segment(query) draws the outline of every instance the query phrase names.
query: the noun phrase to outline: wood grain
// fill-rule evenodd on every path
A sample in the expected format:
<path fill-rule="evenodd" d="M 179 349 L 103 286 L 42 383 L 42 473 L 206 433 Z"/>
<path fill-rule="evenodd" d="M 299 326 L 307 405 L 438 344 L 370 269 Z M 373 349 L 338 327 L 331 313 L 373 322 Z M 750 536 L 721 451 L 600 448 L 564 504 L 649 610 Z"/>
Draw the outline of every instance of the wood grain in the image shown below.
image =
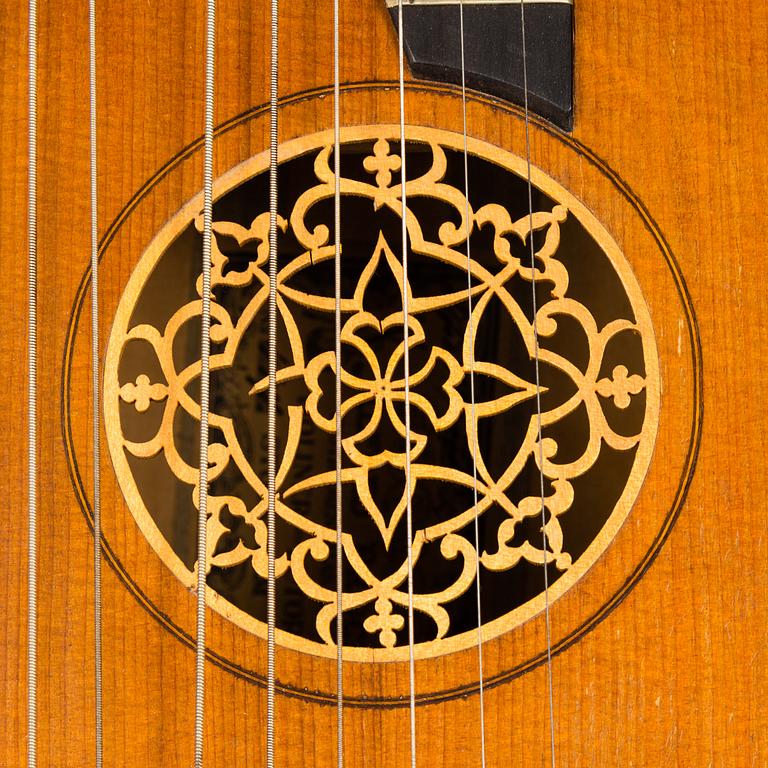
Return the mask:
<path fill-rule="evenodd" d="M 763 2 L 619 2 L 580 0 L 576 5 L 576 119 L 572 142 L 538 124 L 532 130 L 532 161 L 589 206 L 627 254 L 647 299 L 657 335 L 664 388 L 659 443 L 636 509 L 598 565 L 552 608 L 554 639 L 572 636 L 585 617 L 595 616 L 652 548 L 678 493 L 693 428 L 702 428 L 697 464 L 678 517 L 641 579 L 591 631 L 580 633 L 554 660 L 556 746 L 558 766 L 762 766 L 768 763 L 768 720 L 763 693 L 768 683 L 768 577 L 765 529 L 764 422 L 768 401 L 761 374 L 767 365 L 763 235 L 768 223 L 761 183 L 768 173 L 763 143 L 768 105 L 768 8 Z M 91 538 L 72 477 L 62 427 L 65 358 L 78 389 L 71 412 L 72 440 L 86 489 L 90 487 L 87 304 L 68 351 L 69 325 L 88 260 L 87 8 L 68 1 L 40 6 L 40 286 L 41 308 L 40 766 L 93 765 Z M 115 234 L 104 254 L 102 338 L 107 338 L 115 305 L 146 242 L 202 185 L 202 157 L 192 145 L 203 132 L 203 3 L 105 0 L 98 14 L 100 232 Z M 190 766 L 192 759 L 194 657 L 183 635 L 194 632 L 194 602 L 132 525 L 105 457 L 105 531 L 121 568 L 105 569 L 105 765 Z M 0 453 L 7 510 L 0 521 L 0 575 L 5 586 L 5 620 L 0 623 L 0 763 L 25 765 L 26 534 L 25 521 L 26 263 L 26 9 L 9 0 L 3 3 L 0 223 L 3 360 L 0 400 L 9 421 Z M 217 174 L 266 149 L 266 121 L 258 109 L 267 100 L 268 5 L 240 0 L 219 0 L 216 123 Z M 210 651 L 230 663 L 208 664 L 207 766 L 263 766 L 265 694 L 256 679 L 266 668 L 262 643 L 210 611 Z M 331 127 L 331 78 L 331 14 L 304 0 L 285 4 L 281 12 L 281 140 Z M 397 79 L 396 39 L 382 2 L 342 2 L 342 123 L 397 122 L 397 93 L 381 86 Z M 548 764 L 546 675 L 541 665 L 486 691 L 489 766 Z M 479 762 L 478 696 L 467 692 L 418 707 L 419 764 L 451 768 Z M 299 696 L 278 697 L 278 765 L 334 766 L 335 709 Z M 347 709 L 348 766 L 407 766 L 408 712 L 379 703 Z M 521 112 L 476 96 L 469 105 L 470 134 L 521 154 L 524 146 Z M 461 101 L 451 88 L 413 87 L 406 100 L 408 122 L 461 130 Z M 539 618 L 487 645 L 488 674 L 514 669 L 541 652 L 544 626 Z M 416 684 L 421 695 L 471 687 L 477 672 L 469 651 L 419 664 Z M 408 690 L 405 666 L 350 664 L 346 672 L 350 695 L 395 699 Z M 277 676 L 299 692 L 333 692 L 333 663 L 280 651 Z M 693 339 L 659 237 L 676 259 L 697 316 Z M 179 161 L 131 207 L 132 198 L 174 157 Z M 699 425 L 695 387 L 701 383 L 704 419 Z M 700 337 L 701 367 L 697 370 L 695 332 Z"/>

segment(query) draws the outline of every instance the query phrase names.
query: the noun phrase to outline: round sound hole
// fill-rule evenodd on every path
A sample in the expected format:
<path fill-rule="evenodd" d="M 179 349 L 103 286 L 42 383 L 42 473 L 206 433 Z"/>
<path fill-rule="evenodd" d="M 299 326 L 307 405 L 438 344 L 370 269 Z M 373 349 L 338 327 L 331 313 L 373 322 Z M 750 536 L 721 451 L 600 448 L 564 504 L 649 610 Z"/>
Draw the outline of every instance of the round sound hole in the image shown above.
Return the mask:
<path fill-rule="evenodd" d="M 534 168 L 531 217 L 526 162 L 491 145 L 470 140 L 466 184 L 462 135 L 413 127 L 407 131 L 407 277 L 403 266 L 399 129 L 388 125 L 344 129 L 341 159 L 341 359 L 335 353 L 333 135 L 326 132 L 281 147 L 277 300 L 277 642 L 321 656 L 336 656 L 336 376 L 341 378 L 344 655 L 351 660 L 394 661 L 408 657 L 407 487 L 411 488 L 415 655 L 421 658 L 463 649 L 477 642 L 478 601 L 484 639 L 509 630 L 544 609 L 546 570 L 550 603 L 574 585 L 607 547 L 627 516 L 650 462 L 657 428 L 660 386 L 656 347 L 648 310 L 626 260 L 605 230 L 573 196 Z M 122 297 L 110 338 L 105 373 L 105 420 L 111 455 L 124 496 L 138 524 L 164 562 L 188 586 L 195 584 L 198 480 L 202 203 L 197 197 L 166 225 L 143 254 Z M 213 607 L 246 630 L 266 636 L 266 437 L 268 377 L 268 162 L 262 155 L 234 169 L 218 182 L 213 215 L 208 600 Z M 411 358 L 406 395 L 404 334 Z M 405 401 L 410 403 L 411 433 L 406 444 Z M 403 291 L 408 294 L 409 316 L 403 314 Z"/>

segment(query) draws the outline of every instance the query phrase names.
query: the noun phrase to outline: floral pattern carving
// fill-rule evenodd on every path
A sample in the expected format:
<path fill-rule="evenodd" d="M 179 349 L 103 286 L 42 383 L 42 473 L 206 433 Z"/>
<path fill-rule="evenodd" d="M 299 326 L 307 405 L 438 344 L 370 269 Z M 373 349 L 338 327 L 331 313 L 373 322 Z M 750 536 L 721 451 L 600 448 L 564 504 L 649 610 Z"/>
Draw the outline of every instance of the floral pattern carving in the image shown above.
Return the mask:
<path fill-rule="evenodd" d="M 318 653 L 333 652 L 336 590 L 318 575 L 318 567 L 331 557 L 337 534 L 326 518 L 304 513 L 297 499 L 333 490 L 336 478 L 332 463 L 298 476 L 294 467 L 307 434 L 335 435 L 334 380 L 342 381 L 342 480 L 347 496 L 367 516 L 390 560 L 374 568 L 348 511 L 343 532 L 344 561 L 351 578 L 340 610 L 371 639 L 366 658 L 398 658 L 406 639 L 407 561 L 397 545 L 407 504 L 405 489 L 392 508 L 384 509 L 371 484 L 378 471 L 401 472 L 410 453 L 414 507 L 413 563 L 417 575 L 425 552 L 449 565 L 440 586 L 414 594 L 414 610 L 427 620 L 419 643 L 421 656 L 448 649 L 454 636 L 452 604 L 470 591 L 478 572 L 504 574 L 522 563 L 563 576 L 576 566 L 580 553 L 571 552 L 562 522 L 574 506 L 577 479 L 594 467 L 605 447 L 620 454 L 649 450 L 655 427 L 648 425 L 648 402 L 659 396 L 655 370 L 628 358 L 605 369 L 608 352 L 624 334 L 643 337 L 644 350 L 652 349 L 653 338 L 638 319 L 639 299 L 630 296 L 631 312 L 599 324 L 588 305 L 569 291 L 572 274 L 560 254 L 562 229 L 575 214 L 560 201 L 519 217 L 495 201 L 474 206 L 459 188 L 445 181 L 449 160 L 441 137 L 425 132 L 420 145 L 430 158 L 423 171 L 407 182 L 407 229 L 411 251 L 420 259 L 471 280 L 471 288 L 434 293 L 430 282 L 406 280 L 397 242 L 380 229 L 370 254 L 354 254 L 361 268 L 342 299 L 341 361 L 331 348 L 311 349 L 297 309 L 332 318 L 335 297 L 316 273 L 334 259 L 333 233 L 316 212 L 333 199 L 332 143 L 326 138 L 314 148 L 314 179 L 278 220 L 281 233 L 299 245 L 289 257 L 281 253 L 277 283 L 277 309 L 283 346 L 277 370 L 278 392 L 301 392 L 300 398 L 285 395 L 277 480 L 277 513 L 282 526 L 295 532 L 278 554 L 277 579 L 290 579 L 313 610 L 313 636 L 290 639 L 283 629 L 278 639 Z M 124 380 L 118 370 L 108 371 L 107 393 L 140 414 L 162 411 L 141 436 L 107 417 L 112 449 L 139 461 L 161 456 L 194 505 L 199 494 L 197 466 L 179 443 L 178 419 L 199 420 L 197 389 L 200 359 L 179 361 L 177 335 L 200 314 L 200 278 L 196 278 L 196 296 L 174 310 L 163 327 L 141 322 L 114 331 L 110 344 L 121 350 L 140 342 L 147 372 Z M 213 379 L 236 367 L 249 370 L 248 388 L 239 394 L 257 410 L 265 400 L 268 384 L 265 369 L 245 360 L 245 337 L 264 321 L 268 297 L 269 217 L 263 206 L 247 222 L 217 219 L 213 222 L 211 364 Z M 243 442 L 242 427 L 224 395 L 211 402 L 209 573 L 248 567 L 256 579 L 266 579 L 266 489 L 262 462 Z M 394 134 L 381 129 L 354 173 L 341 179 L 341 196 L 369 202 L 371 211 L 400 217 L 399 145 Z M 502 313 L 517 332 L 525 364 L 518 370 L 484 356 L 479 340 L 493 313 Z M 479 433 L 498 418 L 522 421 L 521 437 L 502 468 L 485 453 Z M 539 289 L 536 324 L 539 364 L 569 384 L 552 387 L 541 381 L 543 441 L 539 444 L 536 418 L 537 386 L 531 365 L 537 353 L 533 317 L 513 286 Z M 476 488 L 477 503 L 459 503 L 423 516 L 417 502 L 420 487 L 433 483 L 456 490 L 456 500 Z M 473 309 L 453 347 L 429 335 L 430 318 L 447 309 L 468 311 L 468 292 Z M 477 475 L 462 464 L 435 464 L 430 452 L 448 430 L 459 432 Z M 404 417 L 403 330 L 406 323 L 413 364 L 409 379 L 411 412 L 417 414 L 407 447 Z M 577 361 L 553 341 L 566 321 L 577 329 L 586 349 L 585 364 Z M 545 477 L 546 552 L 541 533 L 542 498 L 533 490 L 521 492 L 516 485 L 533 464 Z M 579 454 L 566 450 L 555 426 L 577 413 L 584 414 Z M 425 231 L 416 202 L 437 200 L 444 214 L 434 237 Z M 640 428 L 629 433 L 615 426 L 609 406 L 629 411 L 638 403 Z M 491 511 L 497 521 L 478 552 L 468 526 Z M 378 293 L 387 282 L 395 295 L 408 293 L 410 314 L 405 319 L 401 304 L 383 303 Z M 484 236 L 488 258 L 467 257 L 468 240 Z M 469 398 L 470 374 L 483 383 L 474 405 Z M 245 297 L 234 310 L 221 297 L 239 290 Z M 222 492 L 222 478 L 237 476 L 236 489 Z M 240 622 L 262 632 L 257 615 Z M 530 237 L 534 237 L 535 263 L 530 262 Z M 395 437 L 388 443 L 378 438 L 384 432 Z M 535 535 L 521 534 L 530 525 Z"/>

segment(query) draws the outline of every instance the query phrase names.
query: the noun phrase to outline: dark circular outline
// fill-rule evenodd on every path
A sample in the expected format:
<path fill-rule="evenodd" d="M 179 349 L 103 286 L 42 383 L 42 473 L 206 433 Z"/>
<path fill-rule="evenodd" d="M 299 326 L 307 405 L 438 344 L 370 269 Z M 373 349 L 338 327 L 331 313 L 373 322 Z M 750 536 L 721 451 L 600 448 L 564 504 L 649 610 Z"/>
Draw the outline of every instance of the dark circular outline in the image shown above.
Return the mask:
<path fill-rule="evenodd" d="M 605 619 L 625 598 L 650 567 L 669 536 L 684 504 L 695 470 L 700 446 L 704 415 L 703 394 L 703 367 L 700 333 L 690 294 L 675 256 L 651 214 L 625 181 L 596 154 L 576 139 L 535 115 L 530 115 L 530 121 L 554 138 L 583 156 L 607 178 L 639 213 L 645 226 L 656 242 L 670 269 L 688 321 L 688 330 L 692 353 L 694 418 L 685 466 L 673 503 L 649 550 L 623 584 L 599 610 L 550 649 L 552 657 L 564 652 Z M 70 387 L 74 342 L 81 313 L 90 282 L 90 264 L 86 269 L 77 290 L 68 325 L 64 353 L 61 392 L 61 425 L 70 477 L 80 506 L 89 529 L 93 532 L 93 515 L 76 459 L 70 421 Z M 98 256 L 100 261 L 116 234 L 133 210 L 155 185 L 203 145 L 202 136 L 180 150 L 140 187 L 114 219 L 99 242 Z M 195 640 L 154 604 L 132 579 L 107 540 L 102 537 L 103 550 L 106 561 L 142 607 L 167 630 L 190 649 L 195 650 Z M 490 689 L 515 679 L 547 662 L 546 650 L 514 667 L 483 680 L 483 689 Z M 267 682 L 264 676 L 240 666 L 210 649 L 205 649 L 208 661 L 246 681 L 266 688 Z M 417 705 L 437 704 L 479 693 L 478 682 L 446 690 L 416 695 Z M 337 705 L 336 694 L 302 689 L 277 681 L 276 689 L 281 695 L 323 705 Z M 356 708 L 396 709 L 409 707 L 407 697 L 359 697 L 344 697 L 344 705 Z M 270 105 L 264 104 L 247 110 L 218 125 L 214 132 L 218 137 L 247 121 L 268 112 Z M 468 99 L 521 119 L 526 115 L 520 107 L 493 99 L 479 92 L 467 93 Z M 281 107 L 332 94 L 333 86 L 324 86 L 295 93 L 280 100 Z M 415 80 L 407 85 L 410 91 L 457 96 L 460 88 Z M 368 82 L 347 82 L 340 87 L 344 93 L 368 90 L 390 90 L 399 87 L 399 83 L 386 81 Z"/>

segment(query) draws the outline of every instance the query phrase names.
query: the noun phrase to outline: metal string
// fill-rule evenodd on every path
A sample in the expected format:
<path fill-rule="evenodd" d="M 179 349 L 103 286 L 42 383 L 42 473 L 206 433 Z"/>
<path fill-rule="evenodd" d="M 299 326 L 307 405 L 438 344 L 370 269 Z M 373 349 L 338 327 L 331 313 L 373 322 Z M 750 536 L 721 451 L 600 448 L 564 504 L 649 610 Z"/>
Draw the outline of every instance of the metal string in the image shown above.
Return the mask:
<path fill-rule="evenodd" d="M 400 127 L 402 249 L 403 277 L 402 302 L 403 308 L 404 356 L 405 451 L 407 544 L 407 556 L 409 671 L 410 754 L 412 768 L 416 767 L 415 671 L 414 650 L 413 568 L 412 533 L 411 462 L 410 386 L 409 381 L 410 364 L 409 355 L 409 323 L 407 225 L 406 158 L 404 79 L 404 53 L 403 8 L 402 0 L 398 0 L 399 67 Z"/>
<path fill-rule="evenodd" d="M 270 104 L 270 143 L 269 202 L 270 208 L 269 235 L 268 364 L 267 465 L 268 480 L 267 543 L 268 564 L 267 611 L 268 634 L 267 639 L 267 722 L 266 745 L 267 768 L 274 768 L 275 702 L 275 621 L 276 617 L 275 570 L 275 509 L 276 501 L 275 484 L 276 462 L 276 410 L 277 322 L 276 304 L 277 258 L 277 211 L 278 114 L 278 0 L 271 0 Z"/>
<path fill-rule="evenodd" d="M 200 408 L 199 505 L 198 510 L 197 625 L 196 644 L 195 721 L 194 768 L 203 768 L 205 681 L 206 594 L 207 558 L 208 479 L 208 463 L 210 384 L 209 356 L 210 352 L 210 318 L 212 221 L 213 176 L 215 26 L 216 0 L 207 0 L 206 37 L 204 144 L 202 278 Z"/>
<path fill-rule="evenodd" d="M 335 449 L 336 471 L 336 589 L 337 611 L 336 636 L 337 656 L 337 760 L 338 768 L 343 768 L 344 762 L 343 672 L 343 623 L 342 619 L 343 583 L 342 500 L 342 426 L 341 407 L 342 397 L 341 374 L 341 244 L 340 141 L 340 83 L 339 60 L 339 0 L 333 0 L 334 46 L 334 228 L 335 235 L 334 256 L 335 311 L 336 403 L 336 436 Z"/>
<path fill-rule="evenodd" d="M 467 280 L 468 320 L 470 359 L 470 380 L 471 414 L 473 441 L 473 488 L 475 549 L 477 554 L 476 580 L 477 628 L 477 645 L 479 680 L 479 702 L 481 757 L 481 768 L 486 767 L 484 686 L 484 676 L 482 634 L 481 587 L 480 564 L 480 542 L 478 512 L 478 493 L 476 456 L 478 451 L 474 366 L 474 345 L 475 341 L 473 311 L 471 271 L 471 256 L 470 235 L 473 227 L 470 217 L 468 161 L 467 101 L 466 94 L 465 61 L 464 16 L 463 0 L 459 4 L 459 12 L 461 47 L 461 78 L 463 133 L 464 144 L 463 151 L 465 191 L 465 216 L 467 223 Z"/>
<path fill-rule="evenodd" d="M 91 309 L 93 416 L 93 546 L 94 568 L 93 582 L 94 590 L 94 665 L 95 687 L 95 767 L 101 768 L 103 761 L 102 665 L 102 607 L 101 570 L 102 560 L 101 539 L 100 438 L 100 390 L 99 290 L 97 179 L 97 141 L 96 110 L 97 102 L 96 79 L 96 0 L 89 0 L 89 73 L 90 107 L 90 217 L 91 253 Z"/>
<path fill-rule="evenodd" d="M 37 358 L 37 61 L 38 25 L 37 0 L 29 0 L 28 41 L 28 392 L 28 590 L 27 705 L 27 768 L 37 768 L 37 677 L 38 561 L 38 501 L 37 497 L 38 477 Z"/>
<path fill-rule="evenodd" d="M 556 768 L 553 678 L 551 643 L 551 632 L 548 567 L 548 539 L 546 531 L 546 511 L 544 491 L 544 458 L 542 432 L 540 370 L 535 269 L 535 247 L 534 243 L 530 131 L 525 24 L 525 0 L 520 0 L 523 83 L 524 91 L 524 112 L 528 200 L 532 311 L 533 317 L 532 326 L 534 337 L 534 350 L 537 422 L 538 455 L 541 507 L 542 536 L 544 557 L 544 581 L 548 695 L 551 767 Z"/>

